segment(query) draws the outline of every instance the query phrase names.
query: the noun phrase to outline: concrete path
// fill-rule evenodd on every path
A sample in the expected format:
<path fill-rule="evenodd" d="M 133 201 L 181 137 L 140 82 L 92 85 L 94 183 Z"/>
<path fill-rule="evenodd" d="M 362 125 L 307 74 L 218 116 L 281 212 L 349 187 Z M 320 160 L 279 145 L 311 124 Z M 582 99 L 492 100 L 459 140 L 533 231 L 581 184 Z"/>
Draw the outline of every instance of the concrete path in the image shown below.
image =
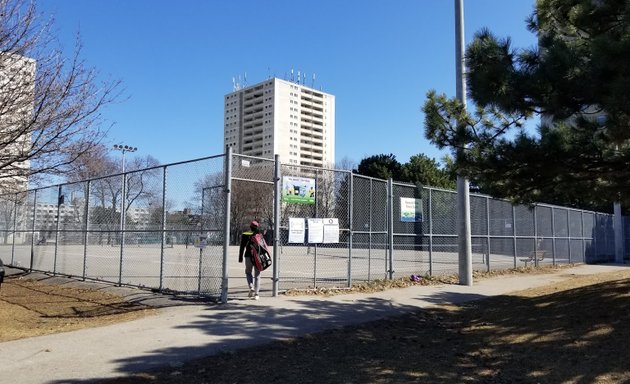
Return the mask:
<path fill-rule="evenodd" d="M 280 339 L 294 337 L 326 329 L 369 321 L 409 312 L 443 303 L 458 303 L 475 300 L 548 284 L 569 278 L 573 274 L 589 274 L 609 272 L 629 267 L 628 265 L 583 265 L 551 274 L 503 276 L 478 281 L 471 287 L 455 285 L 419 286 L 376 293 L 342 295 L 324 298 L 316 297 L 264 297 L 259 301 L 233 299 L 225 305 L 217 304 L 176 306 L 161 309 L 158 315 L 108 326 L 0 343 L 0 383 L 86 383 L 98 379 L 115 377 L 165 366 L 177 367 L 188 360 Z"/>

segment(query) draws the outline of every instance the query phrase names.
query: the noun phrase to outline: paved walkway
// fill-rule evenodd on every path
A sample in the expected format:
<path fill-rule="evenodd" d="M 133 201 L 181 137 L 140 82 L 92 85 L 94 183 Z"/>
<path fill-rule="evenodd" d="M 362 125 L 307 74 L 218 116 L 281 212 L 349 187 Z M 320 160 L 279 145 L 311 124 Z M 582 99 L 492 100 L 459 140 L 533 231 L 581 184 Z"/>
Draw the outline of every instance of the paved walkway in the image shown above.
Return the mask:
<path fill-rule="evenodd" d="M 358 323 L 409 312 L 443 303 L 459 303 L 507 293 L 560 281 L 574 274 L 588 274 L 608 272 L 630 267 L 626 265 L 582 265 L 552 274 L 502 276 L 478 281 L 471 287 L 455 285 L 419 286 L 376 293 L 342 295 L 324 298 L 316 297 L 264 297 L 259 301 L 233 299 L 226 304 L 189 305 L 163 308 L 158 315 L 114 325 L 0 343 L 0 382 L 15 383 L 86 383 L 96 379 L 115 377 L 165 366 L 178 367 L 185 361 L 243 347 L 261 344 L 274 340 L 293 337 L 340 326 Z"/>

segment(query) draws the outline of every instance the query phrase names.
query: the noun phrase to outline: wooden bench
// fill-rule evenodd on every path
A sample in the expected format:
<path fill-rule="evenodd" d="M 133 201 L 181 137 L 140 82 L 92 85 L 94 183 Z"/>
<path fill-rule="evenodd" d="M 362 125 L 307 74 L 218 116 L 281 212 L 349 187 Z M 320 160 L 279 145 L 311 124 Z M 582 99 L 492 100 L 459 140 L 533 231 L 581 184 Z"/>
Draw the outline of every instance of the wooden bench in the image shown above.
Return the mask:
<path fill-rule="evenodd" d="M 546 251 L 542 250 L 538 250 L 530 253 L 529 257 L 525 258 L 520 258 L 520 262 L 521 261 L 525 263 L 525 267 L 527 267 L 527 264 L 531 262 L 535 264 L 538 260 L 538 262 L 543 261 L 546 254 Z"/>

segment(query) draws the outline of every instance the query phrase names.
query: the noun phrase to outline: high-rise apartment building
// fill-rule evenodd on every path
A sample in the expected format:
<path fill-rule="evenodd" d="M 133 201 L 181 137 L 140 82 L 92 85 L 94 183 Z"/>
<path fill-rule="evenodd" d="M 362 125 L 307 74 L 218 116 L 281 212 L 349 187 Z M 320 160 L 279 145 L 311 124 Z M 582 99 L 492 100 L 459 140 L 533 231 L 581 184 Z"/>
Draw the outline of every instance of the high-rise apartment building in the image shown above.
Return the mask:
<path fill-rule="evenodd" d="M 28 156 L 31 146 L 31 138 L 30 117 L 33 113 L 34 103 L 34 91 L 36 62 L 32 59 L 10 53 L 0 52 L 0 103 L 2 107 L 0 113 L 0 161 L 3 166 L 0 172 L 0 194 L 27 190 L 27 186 L 30 163 Z"/>
<path fill-rule="evenodd" d="M 237 90 L 225 96 L 224 129 L 224 147 L 232 147 L 235 153 L 260 157 L 271 158 L 278 154 L 282 163 L 290 165 L 299 165 L 319 167 L 331 167 L 335 161 L 335 96 L 297 83 L 276 78 L 272 78 L 260 83 Z"/>

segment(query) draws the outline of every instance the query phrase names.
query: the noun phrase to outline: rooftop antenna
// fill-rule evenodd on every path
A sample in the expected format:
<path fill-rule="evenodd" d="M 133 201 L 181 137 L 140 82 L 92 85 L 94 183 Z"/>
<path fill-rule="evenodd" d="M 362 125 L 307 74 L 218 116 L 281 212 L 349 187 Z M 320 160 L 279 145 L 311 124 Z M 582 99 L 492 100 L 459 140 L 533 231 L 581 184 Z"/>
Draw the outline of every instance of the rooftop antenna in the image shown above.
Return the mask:
<path fill-rule="evenodd" d="M 248 86 L 247 85 L 247 74 L 245 71 L 244 76 L 244 87 Z"/>
<path fill-rule="evenodd" d="M 311 88 L 314 88 L 314 84 L 316 79 L 316 75 L 314 72 L 312 75 L 312 81 Z"/>
<path fill-rule="evenodd" d="M 294 82 L 294 71 L 295 70 L 291 69 L 291 82 Z"/>
<path fill-rule="evenodd" d="M 297 84 L 300 84 L 301 74 L 300 70 L 298 70 L 297 75 Z"/>
<path fill-rule="evenodd" d="M 234 76 L 232 77 L 233 85 L 233 92 L 237 90 L 236 84 L 236 80 Z"/>

